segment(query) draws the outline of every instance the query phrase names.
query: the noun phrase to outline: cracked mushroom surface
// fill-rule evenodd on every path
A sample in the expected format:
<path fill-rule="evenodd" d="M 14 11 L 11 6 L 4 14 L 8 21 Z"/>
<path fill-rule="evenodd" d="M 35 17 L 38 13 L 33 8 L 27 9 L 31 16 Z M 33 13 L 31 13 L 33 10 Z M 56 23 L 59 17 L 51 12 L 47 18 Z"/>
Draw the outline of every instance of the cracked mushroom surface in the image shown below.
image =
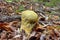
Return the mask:
<path fill-rule="evenodd" d="M 33 31 L 32 30 L 37 22 L 38 22 L 38 16 L 35 12 L 30 10 L 25 10 L 27 11 L 23 11 L 21 17 L 21 26 L 20 31 L 24 30 L 27 35 L 31 35 L 29 34 Z"/>

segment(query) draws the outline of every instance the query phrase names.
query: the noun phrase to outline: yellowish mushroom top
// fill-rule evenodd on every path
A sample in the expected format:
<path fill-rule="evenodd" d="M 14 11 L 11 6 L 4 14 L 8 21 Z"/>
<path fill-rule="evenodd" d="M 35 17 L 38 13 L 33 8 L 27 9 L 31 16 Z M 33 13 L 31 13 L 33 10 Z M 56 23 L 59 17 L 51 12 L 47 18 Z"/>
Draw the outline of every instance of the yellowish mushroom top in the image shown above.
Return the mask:
<path fill-rule="evenodd" d="M 30 10 L 25 10 L 27 11 L 23 11 L 22 14 L 22 18 L 24 18 L 29 21 L 37 21 L 38 20 L 38 16 L 35 12 Z"/>
<path fill-rule="evenodd" d="M 23 30 L 27 33 L 25 34 L 29 34 L 28 35 L 31 33 L 33 27 L 35 26 L 36 22 L 38 22 L 38 16 L 35 12 L 30 10 L 25 10 L 27 11 L 23 11 L 21 17 L 22 21 L 21 19 L 21 26 L 20 31 Z"/>

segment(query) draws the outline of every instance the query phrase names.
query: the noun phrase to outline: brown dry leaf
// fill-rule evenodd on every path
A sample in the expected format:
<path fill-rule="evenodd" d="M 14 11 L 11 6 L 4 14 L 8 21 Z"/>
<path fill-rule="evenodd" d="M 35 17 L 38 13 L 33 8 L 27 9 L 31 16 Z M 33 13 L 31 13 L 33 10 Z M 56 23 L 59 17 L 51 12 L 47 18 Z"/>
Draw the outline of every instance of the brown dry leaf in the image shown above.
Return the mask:
<path fill-rule="evenodd" d="M 6 31 L 10 32 L 14 31 L 13 27 L 10 25 L 18 23 L 16 22 L 11 22 L 9 23 L 0 23 L 0 29 L 6 30 Z"/>
<path fill-rule="evenodd" d="M 38 32 L 42 32 L 46 29 L 44 28 L 43 27 L 43 26 L 37 23 L 36 26 L 35 30 Z"/>
<path fill-rule="evenodd" d="M 52 20 L 58 20 L 59 18 L 59 16 L 57 16 L 53 15 Z"/>
<path fill-rule="evenodd" d="M 50 30 L 54 29 L 54 27 L 52 26 L 47 26 L 47 29 Z"/>
<path fill-rule="evenodd" d="M 57 21 L 52 23 L 55 23 L 53 24 L 60 25 L 60 21 Z"/>
<path fill-rule="evenodd" d="M 5 31 L 11 32 L 12 30 L 11 31 L 10 27 L 8 23 L 0 23 L 0 29 L 7 30 Z"/>
<path fill-rule="evenodd" d="M 4 4 L 0 2 L 0 8 L 5 8 Z"/>
<path fill-rule="evenodd" d="M 12 6 L 7 6 L 6 8 L 8 13 L 13 13 L 13 11 Z"/>

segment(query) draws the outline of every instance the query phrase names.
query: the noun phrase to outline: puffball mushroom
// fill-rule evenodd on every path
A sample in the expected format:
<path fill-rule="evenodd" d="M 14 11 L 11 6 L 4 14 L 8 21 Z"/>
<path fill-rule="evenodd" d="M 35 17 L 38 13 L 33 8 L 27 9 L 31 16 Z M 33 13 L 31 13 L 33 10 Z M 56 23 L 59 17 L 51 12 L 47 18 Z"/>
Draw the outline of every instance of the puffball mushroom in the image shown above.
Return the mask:
<path fill-rule="evenodd" d="M 30 10 L 25 10 L 27 11 L 23 11 L 21 17 L 21 26 L 20 31 L 24 30 L 27 35 L 31 35 L 30 34 L 35 25 L 38 21 L 38 16 L 35 12 Z"/>

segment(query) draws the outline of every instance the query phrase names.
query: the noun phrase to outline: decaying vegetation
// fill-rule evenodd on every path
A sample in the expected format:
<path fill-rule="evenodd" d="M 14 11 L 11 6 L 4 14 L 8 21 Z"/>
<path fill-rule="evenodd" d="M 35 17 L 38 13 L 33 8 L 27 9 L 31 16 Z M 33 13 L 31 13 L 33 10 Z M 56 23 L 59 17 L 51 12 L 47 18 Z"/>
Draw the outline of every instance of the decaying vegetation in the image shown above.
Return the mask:
<path fill-rule="evenodd" d="M 60 40 L 60 0 L 0 0 L 0 40 Z M 21 26 L 27 26 L 25 28 Z M 32 12 L 33 13 L 30 12 L 31 10 Z M 26 11 L 27 9 L 27 13 Z"/>

